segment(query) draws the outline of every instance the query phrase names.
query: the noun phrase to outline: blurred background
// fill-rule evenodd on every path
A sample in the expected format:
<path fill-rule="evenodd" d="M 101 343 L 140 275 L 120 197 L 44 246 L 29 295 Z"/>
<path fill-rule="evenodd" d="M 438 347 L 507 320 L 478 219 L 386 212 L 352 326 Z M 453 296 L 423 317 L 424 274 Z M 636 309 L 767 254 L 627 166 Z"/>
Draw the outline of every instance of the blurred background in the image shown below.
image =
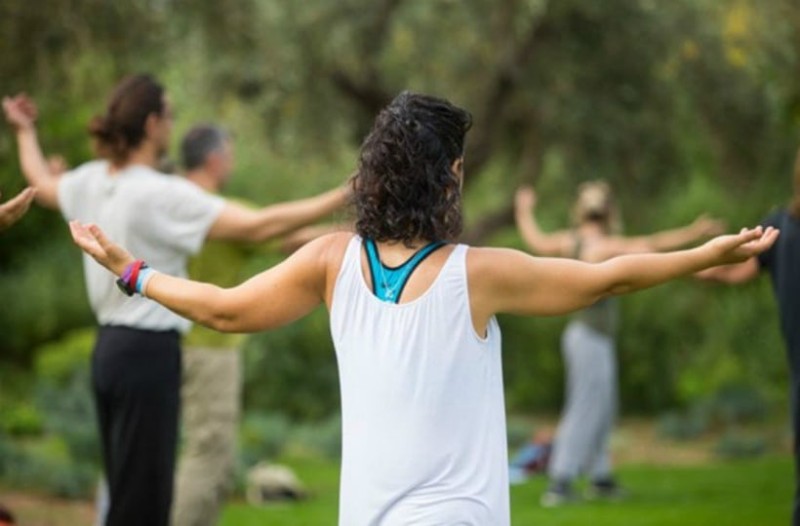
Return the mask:
<path fill-rule="evenodd" d="M 610 0 L 587 2 L 580 0 L 220 0 L 214 1 L 4 0 L 0 5 L 0 94 L 29 93 L 38 101 L 40 138 L 47 153 L 59 153 L 74 166 L 91 158 L 86 123 L 103 109 L 109 89 L 126 73 L 151 72 L 163 81 L 176 111 L 175 143 L 186 129 L 200 121 L 220 122 L 234 132 L 238 165 L 228 193 L 261 204 L 306 196 L 342 182 L 354 167 L 359 145 L 378 110 L 403 88 L 443 96 L 473 112 L 475 121 L 466 152 L 466 242 L 523 247 L 512 222 L 512 195 L 518 184 L 534 183 L 539 194 L 538 215 L 546 230 L 568 227 L 570 205 L 579 182 L 604 177 L 614 186 L 622 206 L 625 233 L 636 234 L 682 225 L 704 212 L 724 219 L 732 230 L 752 224 L 788 199 L 800 124 L 800 5 L 794 0 Z M 620 457 L 645 442 L 677 441 L 702 450 L 704 459 L 765 455 L 768 473 L 785 494 L 774 512 L 788 521 L 790 470 L 786 363 L 770 286 L 766 278 L 738 288 L 714 287 L 686 280 L 624 298 L 619 347 L 621 408 L 625 422 L 616 441 Z M 0 491 L 87 499 L 91 496 L 100 469 L 88 381 L 88 358 L 94 336 L 78 253 L 59 214 L 35 207 L 20 224 L 0 236 Z M 263 458 L 313 457 L 311 472 L 331 470 L 332 509 L 320 525 L 335 521 L 335 470 L 339 439 L 337 370 L 324 311 L 284 329 L 251 337 L 246 348 L 245 408 L 240 451 L 242 470 Z M 566 320 L 502 317 L 506 393 L 511 447 L 555 421 L 564 396 L 559 337 Z M 0 132 L 0 189 L 7 198 L 24 187 L 12 132 L 8 127 Z M 252 261 L 253 274 L 282 258 L 278 248 Z M 225 524 L 249 524 L 229 511 Z M 650 478 L 645 468 L 628 476 Z M 515 514 L 527 500 L 516 499 Z"/>

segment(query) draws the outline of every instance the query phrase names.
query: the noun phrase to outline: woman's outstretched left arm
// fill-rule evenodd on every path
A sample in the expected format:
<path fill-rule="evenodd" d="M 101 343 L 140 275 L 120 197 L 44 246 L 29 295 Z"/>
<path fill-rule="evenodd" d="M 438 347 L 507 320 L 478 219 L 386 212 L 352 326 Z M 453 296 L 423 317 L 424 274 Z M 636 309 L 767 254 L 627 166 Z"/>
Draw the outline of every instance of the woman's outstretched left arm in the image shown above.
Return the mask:
<path fill-rule="evenodd" d="M 327 272 L 327 256 L 333 235 L 314 240 L 280 264 L 261 273 L 233 288 L 222 288 L 214 285 L 157 273 L 148 280 L 143 294 L 180 315 L 204 325 L 223 332 L 255 332 L 285 325 L 309 313 L 324 300 L 326 292 Z M 96 225 L 83 225 L 73 221 L 70 226 L 75 244 L 118 277 L 136 260 L 131 254 L 108 238 Z"/>

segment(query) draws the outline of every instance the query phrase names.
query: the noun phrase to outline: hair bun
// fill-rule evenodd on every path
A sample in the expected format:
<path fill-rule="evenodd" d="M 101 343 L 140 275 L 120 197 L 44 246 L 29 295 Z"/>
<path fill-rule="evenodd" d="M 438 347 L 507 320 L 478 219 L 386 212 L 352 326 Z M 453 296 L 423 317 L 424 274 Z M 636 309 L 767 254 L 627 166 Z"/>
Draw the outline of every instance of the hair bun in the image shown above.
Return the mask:
<path fill-rule="evenodd" d="M 93 136 L 102 141 L 110 140 L 113 134 L 109 121 L 106 116 L 96 116 L 90 121 L 89 128 L 89 133 Z"/>

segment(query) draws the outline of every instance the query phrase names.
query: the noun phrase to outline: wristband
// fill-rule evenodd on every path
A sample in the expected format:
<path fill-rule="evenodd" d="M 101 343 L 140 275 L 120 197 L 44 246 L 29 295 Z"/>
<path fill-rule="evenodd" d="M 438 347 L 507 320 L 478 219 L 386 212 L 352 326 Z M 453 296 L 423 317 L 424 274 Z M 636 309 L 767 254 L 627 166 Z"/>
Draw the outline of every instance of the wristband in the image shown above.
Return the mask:
<path fill-rule="evenodd" d="M 119 279 L 116 280 L 116 283 L 122 292 L 131 297 L 137 291 L 136 286 L 140 273 L 143 268 L 148 268 L 143 260 L 137 260 L 127 265 Z"/>
<path fill-rule="evenodd" d="M 148 284 L 150 280 L 156 273 L 153 269 L 145 265 L 141 269 L 139 273 L 138 278 L 135 285 L 135 291 L 146 298 L 146 289 Z"/>

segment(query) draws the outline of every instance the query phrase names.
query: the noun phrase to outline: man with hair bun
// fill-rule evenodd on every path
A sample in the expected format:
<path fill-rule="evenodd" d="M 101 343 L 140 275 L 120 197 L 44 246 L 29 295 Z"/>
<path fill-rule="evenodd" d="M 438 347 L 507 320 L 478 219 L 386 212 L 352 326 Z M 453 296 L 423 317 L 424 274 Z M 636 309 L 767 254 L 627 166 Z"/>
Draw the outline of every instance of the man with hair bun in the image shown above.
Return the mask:
<path fill-rule="evenodd" d="M 89 130 L 98 158 L 59 176 L 52 173 L 39 145 L 35 124 L 38 109 L 25 94 L 3 98 L 5 117 L 15 130 L 22 170 L 29 184 L 35 189 L 38 203 L 61 212 L 66 219 L 97 223 L 160 267 L 185 277 L 188 257 L 198 252 L 206 240 L 222 239 L 240 242 L 261 242 L 320 219 L 347 203 L 347 190 L 343 187 L 306 199 L 253 210 L 210 194 L 186 179 L 157 172 L 157 167 L 168 146 L 172 128 L 172 108 L 163 86 L 150 75 L 134 75 L 124 79 L 114 88 L 104 114 L 91 120 Z M 168 526 L 170 517 L 180 401 L 181 335 L 189 329 L 191 322 L 153 303 L 120 291 L 104 270 L 90 258 L 84 256 L 84 271 L 90 303 L 100 326 L 92 357 L 92 389 L 96 405 L 105 473 L 110 495 L 110 505 L 105 522 L 107 526 Z M 144 277 L 146 269 L 138 268 L 129 277 Z"/>

